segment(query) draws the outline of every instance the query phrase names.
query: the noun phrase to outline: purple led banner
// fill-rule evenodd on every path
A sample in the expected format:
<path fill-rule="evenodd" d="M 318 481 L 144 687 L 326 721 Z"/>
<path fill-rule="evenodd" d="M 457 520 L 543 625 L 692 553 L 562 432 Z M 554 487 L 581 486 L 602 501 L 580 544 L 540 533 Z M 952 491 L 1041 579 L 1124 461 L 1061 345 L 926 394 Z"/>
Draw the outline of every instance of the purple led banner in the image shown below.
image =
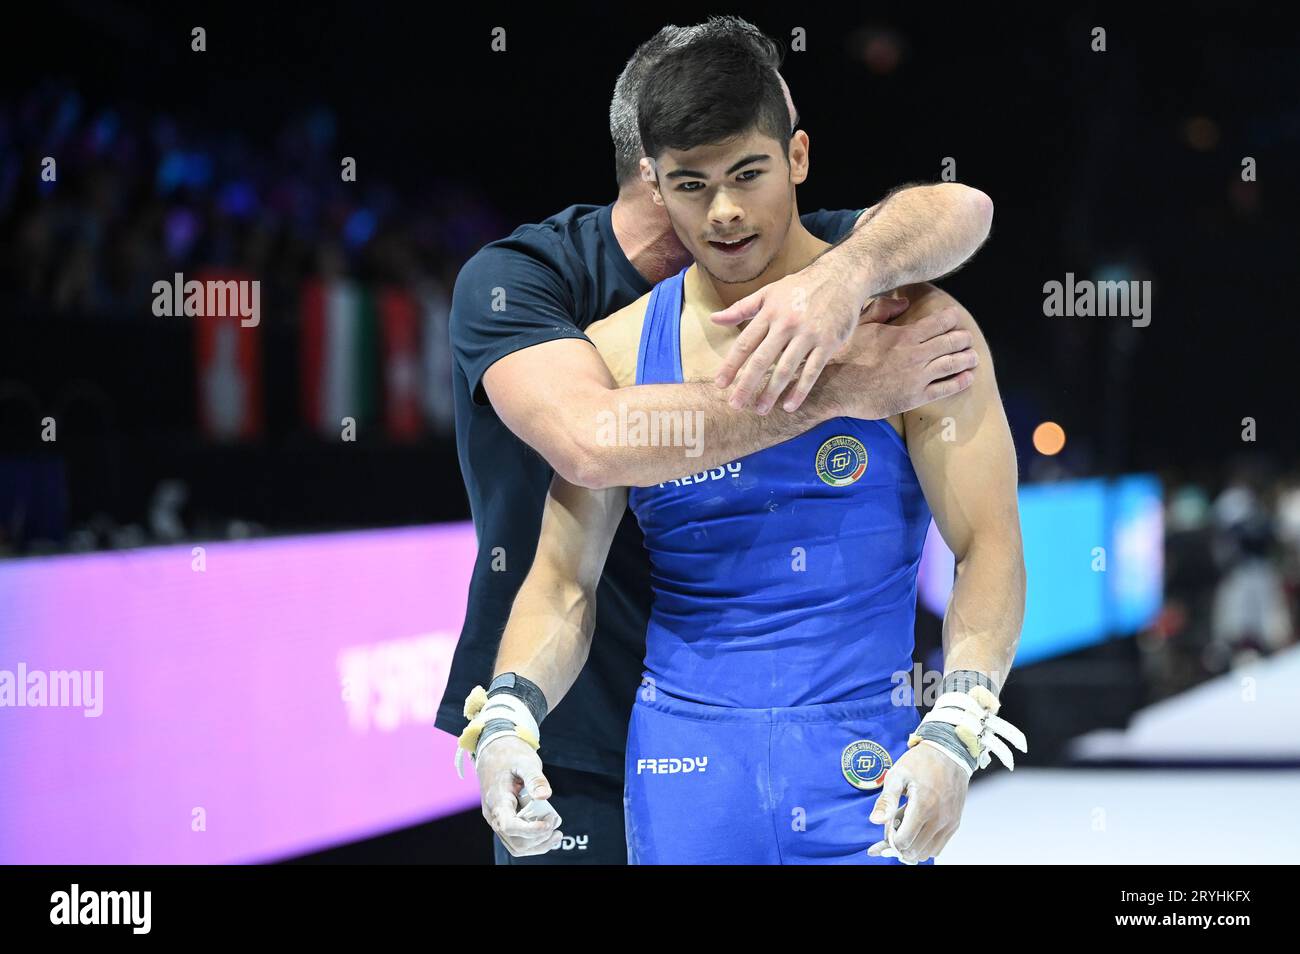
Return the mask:
<path fill-rule="evenodd" d="M 212 863 L 275 860 L 476 806 L 477 785 L 470 770 L 461 782 L 451 768 L 455 742 L 431 727 L 463 616 L 476 539 L 469 523 L 204 545 L 200 554 L 188 546 L 0 562 L 0 863 Z"/>

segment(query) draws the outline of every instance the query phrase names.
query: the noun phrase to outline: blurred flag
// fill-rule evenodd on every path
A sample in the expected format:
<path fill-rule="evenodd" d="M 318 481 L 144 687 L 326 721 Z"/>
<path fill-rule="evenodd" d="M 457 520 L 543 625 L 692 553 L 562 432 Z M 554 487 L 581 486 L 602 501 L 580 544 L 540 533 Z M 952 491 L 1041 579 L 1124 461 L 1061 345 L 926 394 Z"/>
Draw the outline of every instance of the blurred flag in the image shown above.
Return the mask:
<path fill-rule="evenodd" d="M 245 328 L 239 315 L 223 316 L 207 315 L 190 319 L 196 322 L 195 347 L 199 421 L 201 432 L 210 439 L 218 441 L 233 441 L 254 439 L 261 436 L 264 422 L 261 381 L 261 323 Z M 205 270 L 196 277 L 203 282 L 251 281 L 249 274 L 233 270 Z"/>
<path fill-rule="evenodd" d="M 359 427 L 374 420 L 378 401 L 378 342 L 373 295 L 354 283 L 344 280 L 313 280 L 306 282 L 301 299 L 301 407 L 305 422 L 324 436 L 337 439 L 341 433 L 344 418 L 353 418 Z"/>
<path fill-rule="evenodd" d="M 440 284 L 432 283 L 420 295 L 423 314 L 423 364 L 424 368 L 422 401 L 425 417 L 438 435 L 451 435 L 454 431 L 454 417 L 452 371 L 452 357 L 449 328 L 449 302 Z"/>
<path fill-rule="evenodd" d="M 383 288 L 378 294 L 378 311 L 382 333 L 384 368 L 384 415 L 386 432 L 394 441 L 407 442 L 418 439 L 423 430 L 420 402 L 423 370 L 420 363 L 418 305 L 413 295 L 401 288 Z"/>

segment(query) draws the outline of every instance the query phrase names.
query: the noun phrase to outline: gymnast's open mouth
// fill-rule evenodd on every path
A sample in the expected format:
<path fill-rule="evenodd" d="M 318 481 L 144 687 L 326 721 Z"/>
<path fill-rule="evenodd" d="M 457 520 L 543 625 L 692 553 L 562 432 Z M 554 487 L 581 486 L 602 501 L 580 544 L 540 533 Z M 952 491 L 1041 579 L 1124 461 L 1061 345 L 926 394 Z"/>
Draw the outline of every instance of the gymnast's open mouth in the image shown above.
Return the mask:
<path fill-rule="evenodd" d="M 709 240 L 710 246 L 725 254 L 740 254 L 749 248 L 757 237 L 756 233 L 741 238 L 731 239 L 724 241 Z"/>

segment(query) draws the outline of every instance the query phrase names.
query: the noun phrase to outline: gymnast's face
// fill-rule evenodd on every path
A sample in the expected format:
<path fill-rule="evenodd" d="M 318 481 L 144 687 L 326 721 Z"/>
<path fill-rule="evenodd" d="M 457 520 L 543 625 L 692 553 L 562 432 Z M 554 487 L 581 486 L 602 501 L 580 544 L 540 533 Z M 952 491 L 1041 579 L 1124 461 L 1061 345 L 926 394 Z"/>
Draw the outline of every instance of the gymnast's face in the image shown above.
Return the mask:
<path fill-rule="evenodd" d="M 657 201 L 664 204 L 677 236 L 706 273 L 720 283 L 747 283 L 760 278 L 783 248 L 796 211 L 795 187 L 806 179 L 808 163 L 807 135 L 797 130 L 787 149 L 779 142 L 754 129 L 729 141 L 683 150 L 665 150 L 651 165 L 643 158 L 643 167 L 655 172 Z"/>

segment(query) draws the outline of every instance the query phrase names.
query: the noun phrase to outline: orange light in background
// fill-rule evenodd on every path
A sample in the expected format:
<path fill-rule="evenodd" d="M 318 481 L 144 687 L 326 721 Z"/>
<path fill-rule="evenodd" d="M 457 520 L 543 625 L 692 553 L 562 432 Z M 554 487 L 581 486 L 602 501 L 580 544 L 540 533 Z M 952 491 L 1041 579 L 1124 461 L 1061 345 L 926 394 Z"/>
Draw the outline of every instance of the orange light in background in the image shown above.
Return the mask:
<path fill-rule="evenodd" d="M 897 69 L 905 56 L 907 46 L 901 35 L 891 29 L 876 27 L 866 27 L 853 32 L 847 41 L 850 53 L 857 58 L 873 73 L 880 76 L 888 75 Z"/>
<path fill-rule="evenodd" d="M 1217 124 L 1210 118 L 1203 116 L 1197 116 L 1189 119 L 1185 122 L 1183 131 L 1185 142 L 1193 149 L 1199 151 L 1209 151 L 1217 145 L 1219 138 L 1219 130 Z"/>
<path fill-rule="evenodd" d="M 1036 427 L 1032 436 L 1033 446 L 1040 453 L 1046 456 L 1052 456 L 1060 452 L 1065 444 L 1065 433 L 1062 427 L 1054 422 L 1046 421 Z"/>

